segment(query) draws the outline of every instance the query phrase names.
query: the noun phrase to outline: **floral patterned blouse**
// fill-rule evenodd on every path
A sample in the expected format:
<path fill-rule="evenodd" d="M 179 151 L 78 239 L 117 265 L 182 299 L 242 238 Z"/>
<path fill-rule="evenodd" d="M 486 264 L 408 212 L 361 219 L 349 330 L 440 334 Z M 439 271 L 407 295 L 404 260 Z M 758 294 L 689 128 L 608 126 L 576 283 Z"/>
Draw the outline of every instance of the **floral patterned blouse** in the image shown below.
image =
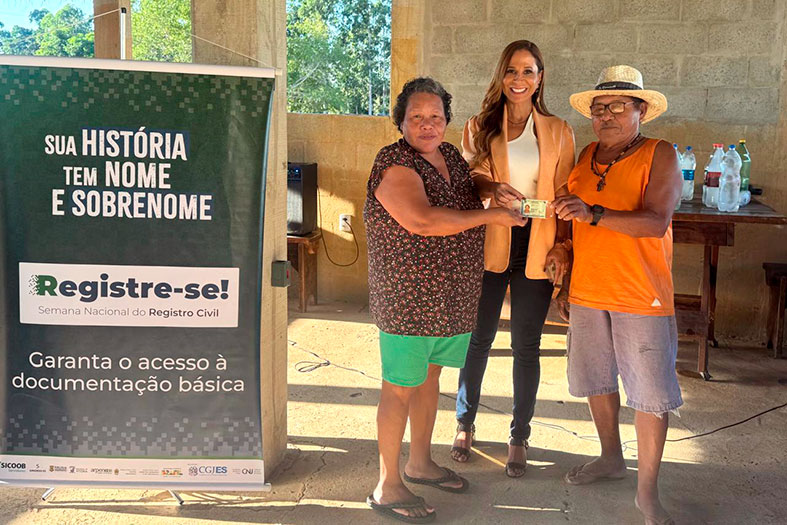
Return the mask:
<path fill-rule="evenodd" d="M 450 176 L 450 184 L 441 173 L 404 140 L 400 140 L 381 149 L 376 158 L 368 181 L 364 215 L 367 237 L 369 269 L 370 310 L 376 324 L 383 332 L 400 335 L 449 337 L 470 332 L 475 328 L 478 301 L 480 297 L 483 274 L 484 226 L 477 227 L 451 236 L 422 236 L 408 232 L 388 213 L 374 195 L 385 171 L 392 166 L 401 166 L 411 169 L 421 176 L 430 205 L 461 210 L 482 209 L 482 205 L 471 180 L 469 167 L 456 147 L 444 142 L 438 147 L 445 160 Z"/>

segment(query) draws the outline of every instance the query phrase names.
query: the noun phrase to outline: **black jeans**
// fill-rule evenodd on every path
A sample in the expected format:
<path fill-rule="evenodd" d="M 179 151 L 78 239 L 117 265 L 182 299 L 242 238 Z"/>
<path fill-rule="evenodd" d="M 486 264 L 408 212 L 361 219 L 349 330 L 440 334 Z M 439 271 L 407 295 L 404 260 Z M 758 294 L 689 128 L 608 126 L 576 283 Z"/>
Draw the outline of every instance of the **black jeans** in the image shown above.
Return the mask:
<path fill-rule="evenodd" d="M 524 270 L 530 231 L 530 222 L 524 227 L 513 227 L 509 266 L 503 273 L 485 271 L 476 327 L 470 341 L 465 366 L 460 372 L 456 409 L 456 419 L 467 426 L 474 422 L 480 401 L 481 385 L 491 347 L 496 334 L 507 287 L 511 287 L 511 335 L 513 359 L 513 382 L 514 388 L 513 417 L 509 436 L 521 440 L 528 439 L 531 433 L 530 422 L 533 416 L 540 377 L 540 345 L 542 330 L 550 304 L 553 286 L 547 279 L 529 280 L 525 275 Z"/>

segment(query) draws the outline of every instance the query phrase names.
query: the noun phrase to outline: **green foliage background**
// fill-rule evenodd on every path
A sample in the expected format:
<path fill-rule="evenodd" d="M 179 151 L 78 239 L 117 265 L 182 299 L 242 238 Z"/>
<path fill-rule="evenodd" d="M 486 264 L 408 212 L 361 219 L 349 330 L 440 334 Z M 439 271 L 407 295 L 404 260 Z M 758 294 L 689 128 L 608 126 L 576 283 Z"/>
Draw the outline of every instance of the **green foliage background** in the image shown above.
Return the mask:
<path fill-rule="evenodd" d="M 94 53 L 94 35 L 91 22 L 85 14 L 79 9 L 68 4 L 55 13 L 44 10 L 33 10 L 29 15 L 29 20 L 38 26 L 34 29 L 16 26 L 8 30 L 0 23 L 0 53 L 5 54 L 80 57 L 92 57 Z"/>
<path fill-rule="evenodd" d="M 35 25 L 33 29 L 17 26 L 7 30 L 0 21 L 0 54 L 82 57 L 94 57 L 94 37 L 92 15 L 67 4 L 55 13 L 44 10 L 32 10 L 28 19 Z M 134 59 L 139 60 L 177 62 L 192 62 L 190 0 L 132 0 L 132 33 Z"/>
<path fill-rule="evenodd" d="M 287 0 L 288 75 L 288 110 L 294 112 L 387 115 L 389 110 L 390 82 L 391 0 Z"/>
<path fill-rule="evenodd" d="M 390 101 L 391 0 L 287 0 L 288 78 L 288 110 L 293 112 L 388 115 Z M 94 39 L 92 15 L 68 4 L 56 12 L 32 10 L 29 17 L 35 28 L 16 26 L 9 29 L 0 24 L 0 54 L 87 57 L 94 57 Z M 137 60 L 176 62 L 192 62 L 190 0 L 132 0 L 133 57 Z"/>
<path fill-rule="evenodd" d="M 191 13 L 190 0 L 132 0 L 132 24 L 133 54 L 135 60 L 175 62 L 183 62 L 187 63 L 192 61 L 191 22 Z"/>

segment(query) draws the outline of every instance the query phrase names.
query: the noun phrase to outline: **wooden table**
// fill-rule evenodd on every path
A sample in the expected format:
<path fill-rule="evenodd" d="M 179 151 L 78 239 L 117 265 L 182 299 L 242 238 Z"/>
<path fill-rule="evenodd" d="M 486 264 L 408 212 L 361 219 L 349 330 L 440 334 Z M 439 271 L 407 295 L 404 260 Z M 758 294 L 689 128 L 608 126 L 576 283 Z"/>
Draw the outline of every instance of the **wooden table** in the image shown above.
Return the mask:
<path fill-rule="evenodd" d="M 708 369 L 708 346 L 718 347 L 718 343 L 715 338 L 715 325 L 716 287 L 720 246 L 733 246 L 735 223 L 760 224 L 787 224 L 787 217 L 778 213 L 768 206 L 755 200 L 735 213 L 726 213 L 704 206 L 699 197 L 691 201 L 683 202 L 673 217 L 673 239 L 674 243 L 701 244 L 705 246 L 701 292 L 700 296 L 679 294 L 675 294 L 676 317 L 680 334 L 696 337 L 698 344 L 698 356 L 697 371 L 706 381 L 711 378 Z"/>
<path fill-rule="evenodd" d="M 299 274 L 299 304 L 301 312 L 306 312 L 309 295 L 312 296 L 316 305 L 317 301 L 317 253 L 319 246 L 319 241 L 322 235 L 320 231 L 318 230 L 304 236 L 287 235 L 288 251 L 288 259 Z"/>

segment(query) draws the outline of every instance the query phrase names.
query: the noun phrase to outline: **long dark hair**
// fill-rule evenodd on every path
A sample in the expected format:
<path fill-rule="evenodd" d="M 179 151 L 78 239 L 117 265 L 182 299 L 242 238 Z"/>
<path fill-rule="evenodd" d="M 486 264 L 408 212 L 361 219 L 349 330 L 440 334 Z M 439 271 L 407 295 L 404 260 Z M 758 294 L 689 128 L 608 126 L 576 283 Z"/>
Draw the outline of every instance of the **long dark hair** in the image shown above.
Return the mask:
<path fill-rule="evenodd" d="M 476 129 L 473 140 L 474 149 L 476 154 L 472 164 L 476 165 L 489 156 L 491 140 L 502 132 L 503 120 L 503 111 L 506 100 L 503 94 L 503 79 L 512 57 L 517 51 L 525 50 L 531 53 L 535 60 L 539 70 L 542 75 L 539 87 L 531 98 L 535 110 L 546 116 L 552 115 L 547 109 L 543 98 L 546 76 L 544 72 L 544 62 L 542 53 L 536 44 L 527 40 L 517 40 L 507 45 L 500 57 L 481 106 L 481 110 L 476 117 Z"/>

